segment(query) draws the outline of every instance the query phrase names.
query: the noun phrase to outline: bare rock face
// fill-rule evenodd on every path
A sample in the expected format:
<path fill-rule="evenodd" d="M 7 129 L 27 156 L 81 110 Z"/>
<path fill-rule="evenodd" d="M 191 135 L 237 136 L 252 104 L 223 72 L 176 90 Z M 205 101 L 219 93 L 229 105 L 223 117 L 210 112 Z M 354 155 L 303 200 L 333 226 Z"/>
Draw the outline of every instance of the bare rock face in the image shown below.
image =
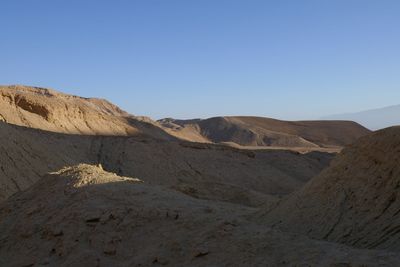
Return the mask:
<path fill-rule="evenodd" d="M 122 177 L 105 171 L 99 166 L 81 164 L 76 166 L 63 168 L 44 177 L 31 188 L 12 197 L 0 206 L 0 266 L 207 266 L 400 266 L 400 255 L 381 251 L 352 249 L 346 246 L 326 242 L 311 240 L 303 236 L 279 232 L 250 220 L 250 216 L 256 209 L 222 202 L 197 199 L 161 186 L 150 185 L 137 178 Z"/>
<path fill-rule="evenodd" d="M 276 208 L 263 216 L 270 224 L 283 229 L 306 234 L 313 238 L 324 239 L 362 248 L 374 248 L 396 250 L 400 250 L 400 127 L 394 127 L 379 131 L 361 139 L 344 150 L 333 162 L 331 166 L 309 182 L 306 186 L 283 201 Z"/>
<path fill-rule="evenodd" d="M 328 148 L 341 147 L 351 143 L 360 137 L 369 133 L 369 130 L 356 123 L 348 121 L 282 121 L 268 118 L 256 117 L 216 117 L 203 120 L 198 119 L 192 120 L 175 120 L 170 118 L 157 121 L 166 128 L 169 133 L 183 139 L 201 142 L 228 143 L 230 142 L 242 146 L 265 147 L 300 148 L 304 147 L 313 149 L 320 148 Z"/>
<path fill-rule="evenodd" d="M 56 132 L 72 134 L 125 136 L 146 135 L 164 139 L 173 139 L 169 135 L 149 119 L 142 117 L 136 117 L 129 114 L 106 100 L 93 98 L 85 98 L 64 94 L 51 89 L 23 86 L 0 86 L 0 119 L 5 122 L 12 124 Z"/>

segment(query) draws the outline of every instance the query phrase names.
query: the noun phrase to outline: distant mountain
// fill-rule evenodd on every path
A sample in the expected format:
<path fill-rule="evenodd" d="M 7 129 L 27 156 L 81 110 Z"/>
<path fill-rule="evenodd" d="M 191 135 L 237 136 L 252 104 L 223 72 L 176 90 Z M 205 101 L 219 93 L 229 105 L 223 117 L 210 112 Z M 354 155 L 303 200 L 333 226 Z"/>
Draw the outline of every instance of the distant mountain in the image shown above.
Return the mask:
<path fill-rule="evenodd" d="M 268 118 L 260 117 L 239 116 L 235 117 L 216 117 L 202 120 L 198 119 L 188 120 L 163 119 L 158 121 L 169 133 L 181 139 L 185 139 L 190 141 L 220 143 L 231 143 L 242 146 L 300 147 L 321 147 L 325 148 L 334 147 L 341 147 L 351 143 L 360 137 L 369 133 L 370 131 L 357 123 L 350 121 L 284 121 Z"/>
<path fill-rule="evenodd" d="M 336 120 L 350 120 L 355 121 L 372 130 L 376 130 L 392 126 L 400 125 L 400 105 L 391 106 L 354 113 L 340 114 L 324 117 L 321 119 Z"/>

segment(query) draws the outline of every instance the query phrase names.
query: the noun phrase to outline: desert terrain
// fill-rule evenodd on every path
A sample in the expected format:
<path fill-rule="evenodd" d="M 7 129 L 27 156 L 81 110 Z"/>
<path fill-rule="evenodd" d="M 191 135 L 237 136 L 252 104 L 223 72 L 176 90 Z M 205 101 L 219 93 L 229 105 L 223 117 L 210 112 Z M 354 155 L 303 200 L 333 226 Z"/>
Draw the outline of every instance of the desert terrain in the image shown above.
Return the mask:
<path fill-rule="evenodd" d="M 1 86 L 0 91 L 0 237 L 0 266 L 333 266 L 400 266 L 399 241 L 399 214 L 398 191 L 400 128 L 395 127 L 373 132 L 356 123 L 348 121 L 304 121 L 292 122 L 256 117 L 222 117 L 200 120 L 183 120 L 167 119 L 154 121 L 147 117 L 131 115 L 106 100 L 73 96 L 49 89 L 25 86 Z"/>
<path fill-rule="evenodd" d="M 259 117 L 237 117 L 217 117 L 206 119 L 183 120 L 165 119 L 157 121 L 171 134 L 179 138 L 191 141 L 219 143 L 232 143 L 244 147 L 268 147 L 295 148 L 305 148 L 317 150 L 327 148 L 340 148 L 355 141 L 358 138 L 371 132 L 364 127 L 354 122 L 350 121 L 283 121 L 274 119 Z"/>

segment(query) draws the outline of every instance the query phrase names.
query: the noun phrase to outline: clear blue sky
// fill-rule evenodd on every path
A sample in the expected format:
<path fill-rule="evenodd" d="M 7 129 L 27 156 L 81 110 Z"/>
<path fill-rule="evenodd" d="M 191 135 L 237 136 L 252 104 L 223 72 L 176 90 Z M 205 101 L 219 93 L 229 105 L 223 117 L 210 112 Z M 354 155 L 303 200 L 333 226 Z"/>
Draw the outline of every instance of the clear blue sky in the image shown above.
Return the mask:
<path fill-rule="evenodd" d="M 154 118 L 168 117 L 185 118 L 225 115 L 257 115 L 289 119 L 311 119 L 330 114 L 355 111 L 400 103 L 400 1 L 380 0 L 240 0 L 141 0 L 122 1 L 58 0 L 1 0 L 0 5 L 0 84 L 23 84 L 54 88 L 64 92 L 89 97 L 93 96 L 107 98 L 133 114 L 150 116 Z"/>

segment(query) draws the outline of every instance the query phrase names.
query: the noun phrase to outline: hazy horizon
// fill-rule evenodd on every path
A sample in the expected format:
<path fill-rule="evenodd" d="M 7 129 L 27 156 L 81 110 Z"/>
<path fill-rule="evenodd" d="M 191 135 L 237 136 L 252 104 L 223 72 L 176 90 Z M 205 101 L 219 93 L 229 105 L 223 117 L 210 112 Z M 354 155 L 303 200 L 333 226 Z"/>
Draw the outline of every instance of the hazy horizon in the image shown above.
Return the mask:
<path fill-rule="evenodd" d="M 0 45 L 2 56 L 0 84 L 20 84 L 54 88 L 60 91 L 81 96 L 106 98 L 132 114 L 148 116 L 155 119 L 170 117 L 181 119 L 202 118 L 225 115 L 241 115 L 264 116 L 287 120 L 316 119 L 329 115 L 357 112 L 400 104 L 400 53 L 398 49 L 400 42 L 400 2 L 394 1 L 287 1 L 283 2 L 261 1 L 203 1 L 199 2 L 175 1 L 80 1 L 56 2 L 2 1 L 3 14 L 1 18 L 3 41 Z"/>

